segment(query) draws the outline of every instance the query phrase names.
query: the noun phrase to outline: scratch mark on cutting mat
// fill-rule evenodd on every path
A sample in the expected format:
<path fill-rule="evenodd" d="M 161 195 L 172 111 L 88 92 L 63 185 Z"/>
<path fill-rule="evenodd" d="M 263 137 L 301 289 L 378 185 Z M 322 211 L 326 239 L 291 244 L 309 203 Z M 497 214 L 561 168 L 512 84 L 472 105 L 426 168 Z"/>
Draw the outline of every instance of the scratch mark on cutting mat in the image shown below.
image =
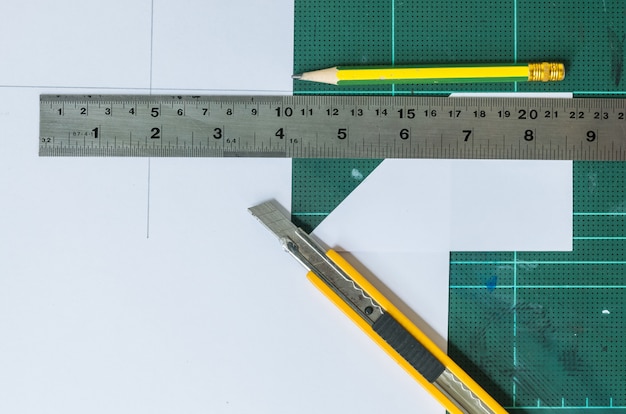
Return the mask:
<path fill-rule="evenodd" d="M 624 40 L 626 39 L 626 35 L 619 36 L 610 26 L 607 29 L 610 50 L 611 60 L 611 69 L 615 84 L 616 88 L 620 84 L 623 72 L 624 50 Z"/>

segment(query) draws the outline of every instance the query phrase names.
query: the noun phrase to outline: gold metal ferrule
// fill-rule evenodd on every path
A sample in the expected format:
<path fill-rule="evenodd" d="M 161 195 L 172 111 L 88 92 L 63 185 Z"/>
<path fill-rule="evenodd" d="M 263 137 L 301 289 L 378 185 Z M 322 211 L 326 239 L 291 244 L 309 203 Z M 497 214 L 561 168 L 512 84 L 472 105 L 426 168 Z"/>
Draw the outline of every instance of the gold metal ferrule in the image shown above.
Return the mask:
<path fill-rule="evenodd" d="M 540 81 L 544 82 L 553 81 L 560 81 L 564 79 L 565 75 L 565 69 L 563 63 L 548 62 L 543 62 L 539 63 L 528 63 L 529 70 L 528 81 Z"/>

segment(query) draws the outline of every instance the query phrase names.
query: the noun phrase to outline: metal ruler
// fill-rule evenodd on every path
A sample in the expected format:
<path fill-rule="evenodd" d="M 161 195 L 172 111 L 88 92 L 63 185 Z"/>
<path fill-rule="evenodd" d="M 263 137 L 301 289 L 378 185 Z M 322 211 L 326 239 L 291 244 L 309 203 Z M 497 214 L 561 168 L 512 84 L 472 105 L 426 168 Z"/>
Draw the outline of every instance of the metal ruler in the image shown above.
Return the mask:
<path fill-rule="evenodd" d="M 40 123 L 39 152 L 40 156 L 138 156 L 161 157 L 282 157 L 305 158 L 446 158 L 604 160 L 626 160 L 626 100 L 601 98 L 583 99 L 436 97 L 409 96 L 197 96 L 124 95 L 42 95 L 40 101 Z"/>

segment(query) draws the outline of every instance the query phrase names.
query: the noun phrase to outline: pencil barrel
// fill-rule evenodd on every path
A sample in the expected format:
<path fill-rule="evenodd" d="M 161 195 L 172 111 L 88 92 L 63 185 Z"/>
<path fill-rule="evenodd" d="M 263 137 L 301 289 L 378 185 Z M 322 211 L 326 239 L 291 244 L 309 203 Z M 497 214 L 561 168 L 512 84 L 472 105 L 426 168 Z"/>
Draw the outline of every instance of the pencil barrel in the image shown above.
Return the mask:
<path fill-rule="evenodd" d="M 551 62 L 534 62 L 536 63 L 472 64 L 453 64 L 405 66 L 334 67 L 305 73 L 295 76 L 296 79 L 339 85 L 411 84 L 481 83 L 506 82 L 520 82 L 533 81 L 548 82 L 564 80 L 565 70 L 563 63 Z"/>

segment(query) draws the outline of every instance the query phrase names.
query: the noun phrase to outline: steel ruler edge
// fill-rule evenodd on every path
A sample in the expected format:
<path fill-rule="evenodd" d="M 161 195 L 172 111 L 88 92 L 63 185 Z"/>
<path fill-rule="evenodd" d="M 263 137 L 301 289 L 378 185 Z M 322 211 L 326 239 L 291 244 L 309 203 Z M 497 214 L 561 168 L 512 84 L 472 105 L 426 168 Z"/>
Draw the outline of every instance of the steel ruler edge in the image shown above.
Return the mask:
<path fill-rule="evenodd" d="M 39 156 L 223 157 L 358 158 L 364 159 L 403 158 L 594 160 L 626 160 L 626 100 L 611 98 L 512 98 L 490 97 L 378 96 L 190 96 L 153 95 L 40 95 Z"/>

